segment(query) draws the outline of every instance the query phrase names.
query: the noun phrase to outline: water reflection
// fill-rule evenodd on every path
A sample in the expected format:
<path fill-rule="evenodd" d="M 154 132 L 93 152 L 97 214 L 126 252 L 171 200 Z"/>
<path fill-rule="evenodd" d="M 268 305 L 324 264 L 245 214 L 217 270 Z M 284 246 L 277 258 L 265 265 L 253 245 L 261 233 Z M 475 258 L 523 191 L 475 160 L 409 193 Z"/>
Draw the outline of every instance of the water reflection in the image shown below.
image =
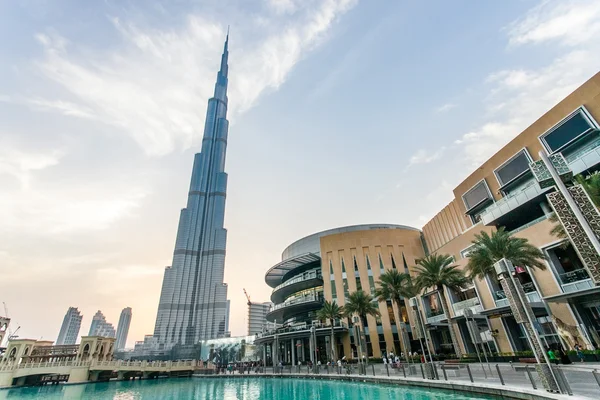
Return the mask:
<path fill-rule="evenodd" d="M 7 399 L 72 400 L 86 399 L 105 400 L 152 400 L 156 399 L 169 400 L 183 399 L 198 400 L 210 399 L 241 400 L 378 400 L 400 399 L 413 400 L 450 400 L 479 399 L 483 397 L 456 394 L 449 392 L 397 386 L 314 380 L 293 379 L 243 378 L 217 378 L 209 379 L 181 378 L 179 379 L 166 379 L 88 384 L 84 385 L 52 386 L 4 390 L 0 390 L 0 400 Z"/>

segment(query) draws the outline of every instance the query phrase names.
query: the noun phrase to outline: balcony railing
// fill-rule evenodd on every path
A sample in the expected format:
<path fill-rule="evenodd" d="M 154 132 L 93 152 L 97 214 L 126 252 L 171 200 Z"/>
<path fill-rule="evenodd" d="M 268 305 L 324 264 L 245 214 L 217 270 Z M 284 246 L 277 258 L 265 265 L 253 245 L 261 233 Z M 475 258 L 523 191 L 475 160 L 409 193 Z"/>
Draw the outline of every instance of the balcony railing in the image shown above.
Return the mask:
<path fill-rule="evenodd" d="M 594 285 L 586 269 L 577 269 L 579 270 L 570 271 L 565 273 L 559 274 L 562 290 L 566 293 L 593 288 Z"/>
<path fill-rule="evenodd" d="M 273 289 L 273 293 L 274 292 L 284 287 L 300 282 L 307 280 L 320 278 L 322 280 L 322 276 L 320 272 L 314 271 L 312 271 L 298 276 L 283 283 L 277 286 Z"/>
<path fill-rule="evenodd" d="M 324 299 L 323 298 L 322 294 L 310 294 L 312 295 L 308 295 L 291 299 L 279 304 L 275 305 L 272 309 L 271 311 L 273 311 L 295 304 L 304 303 L 317 301 L 321 301 Z"/>
<path fill-rule="evenodd" d="M 573 174 L 578 174 L 600 163 L 600 141 L 596 141 L 582 149 L 565 157 L 569 167 L 573 172 Z"/>
<path fill-rule="evenodd" d="M 453 306 L 455 316 L 463 316 L 466 309 L 471 309 L 474 314 L 480 313 L 483 309 L 480 303 L 479 298 L 475 297 L 470 299 L 454 303 Z"/>
<path fill-rule="evenodd" d="M 541 189 L 537 183 L 532 183 L 532 184 L 524 188 L 520 191 L 511 194 L 499 200 L 492 205 L 488 207 L 481 217 L 484 225 L 488 225 L 502 216 L 535 198 L 550 190 L 550 188 Z"/>
<path fill-rule="evenodd" d="M 533 283 L 530 282 L 522 285 L 524 291 L 526 296 L 529 303 L 534 303 L 541 302 L 542 300 Z M 504 291 L 503 290 L 499 290 L 495 292 L 496 299 L 495 302 L 497 307 L 509 306 L 509 302 Z"/>
<path fill-rule="evenodd" d="M 435 323 L 440 322 L 446 319 L 447 319 L 447 317 L 443 310 L 439 309 L 441 310 L 431 310 L 426 312 L 426 315 L 427 323 Z"/>
<path fill-rule="evenodd" d="M 331 329 L 331 325 L 326 324 L 318 322 L 311 324 L 306 323 L 286 326 L 275 329 L 267 330 L 264 332 L 256 335 L 257 338 L 269 336 L 276 334 L 280 334 L 297 332 L 308 331 L 313 327 L 316 329 Z M 333 324 L 334 329 L 348 329 L 348 326 L 345 322 L 337 320 Z"/>
<path fill-rule="evenodd" d="M 585 269 L 580 269 L 576 270 L 563 273 L 559 275 L 560 279 L 563 284 L 573 283 L 579 281 L 590 279 L 590 277 L 588 273 Z"/>

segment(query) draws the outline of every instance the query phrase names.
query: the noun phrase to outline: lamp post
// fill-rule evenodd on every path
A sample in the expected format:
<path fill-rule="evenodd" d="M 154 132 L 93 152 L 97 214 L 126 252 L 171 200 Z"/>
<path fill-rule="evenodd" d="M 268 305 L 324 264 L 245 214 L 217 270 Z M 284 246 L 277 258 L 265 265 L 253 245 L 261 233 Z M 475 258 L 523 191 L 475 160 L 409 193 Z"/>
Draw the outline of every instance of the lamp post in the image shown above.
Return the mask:
<path fill-rule="evenodd" d="M 533 312 L 526 299 L 525 294 L 519 282 L 516 281 L 513 275 L 515 270 L 511 261 L 503 258 L 494 264 L 494 268 L 507 297 L 516 322 L 521 325 L 535 357 L 537 362 L 536 369 L 546 390 L 552 392 L 562 392 L 555 374 L 547 354 L 544 349 L 534 321 L 534 317 Z"/>
<path fill-rule="evenodd" d="M 415 296 L 409 300 L 411 306 L 415 312 L 415 315 L 417 319 L 416 323 L 417 327 L 416 328 L 420 331 L 419 334 L 427 342 L 427 335 L 425 329 L 425 325 L 418 305 L 419 301 Z M 430 367 L 431 368 L 427 370 L 431 372 L 432 379 L 435 379 L 434 368 L 432 354 L 431 350 L 429 350 Z M 424 350 L 422 339 L 419 340 L 423 354 L 423 358 L 426 364 L 428 364 L 425 349 Z"/>

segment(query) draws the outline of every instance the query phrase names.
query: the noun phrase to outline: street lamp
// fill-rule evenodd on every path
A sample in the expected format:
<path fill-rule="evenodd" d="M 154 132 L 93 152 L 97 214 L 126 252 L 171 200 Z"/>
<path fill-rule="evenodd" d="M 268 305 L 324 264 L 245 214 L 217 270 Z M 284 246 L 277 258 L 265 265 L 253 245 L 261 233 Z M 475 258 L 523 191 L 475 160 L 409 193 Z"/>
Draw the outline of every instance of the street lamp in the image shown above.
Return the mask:
<path fill-rule="evenodd" d="M 495 271 L 509 301 L 516 322 L 521 325 L 535 357 L 537 362 L 536 369 L 544 386 L 547 391 L 562 392 L 555 374 L 547 354 L 545 351 L 536 327 L 533 312 L 528 303 L 521 285 L 513 275 L 515 268 L 511 261 L 504 258 L 494 264 Z M 546 362 L 542 365 L 542 358 Z"/>
<path fill-rule="evenodd" d="M 418 298 L 414 297 L 409 300 L 410 305 L 415 312 L 416 322 L 416 327 L 420 336 L 423 338 L 419 340 L 423 354 L 423 358 L 427 366 L 427 358 L 425 350 L 423 344 L 422 340 L 427 341 L 427 335 L 425 329 L 425 325 L 419 308 L 419 304 Z M 435 379 L 434 366 L 433 362 L 432 353 L 429 349 L 430 368 L 430 372 L 433 380 Z"/>

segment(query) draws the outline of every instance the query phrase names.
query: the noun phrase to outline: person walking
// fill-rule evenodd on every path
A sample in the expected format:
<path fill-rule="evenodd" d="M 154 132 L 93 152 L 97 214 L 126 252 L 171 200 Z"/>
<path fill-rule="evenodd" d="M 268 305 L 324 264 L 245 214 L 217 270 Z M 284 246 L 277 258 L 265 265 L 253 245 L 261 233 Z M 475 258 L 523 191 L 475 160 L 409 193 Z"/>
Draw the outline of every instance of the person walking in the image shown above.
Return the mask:
<path fill-rule="evenodd" d="M 576 342 L 574 347 L 576 352 L 577 352 L 577 356 L 580 360 L 580 362 L 584 363 L 585 356 L 583 352 L 582 346 L 577 343 Z"/>
<path fill-rule="evenodd" d="M 550 361 L 551 362 L 557 365 L 559 364 L 559 360 L 556 356 L 555 352 L 550 348 L 547 348 L 547 354 Z"/>

